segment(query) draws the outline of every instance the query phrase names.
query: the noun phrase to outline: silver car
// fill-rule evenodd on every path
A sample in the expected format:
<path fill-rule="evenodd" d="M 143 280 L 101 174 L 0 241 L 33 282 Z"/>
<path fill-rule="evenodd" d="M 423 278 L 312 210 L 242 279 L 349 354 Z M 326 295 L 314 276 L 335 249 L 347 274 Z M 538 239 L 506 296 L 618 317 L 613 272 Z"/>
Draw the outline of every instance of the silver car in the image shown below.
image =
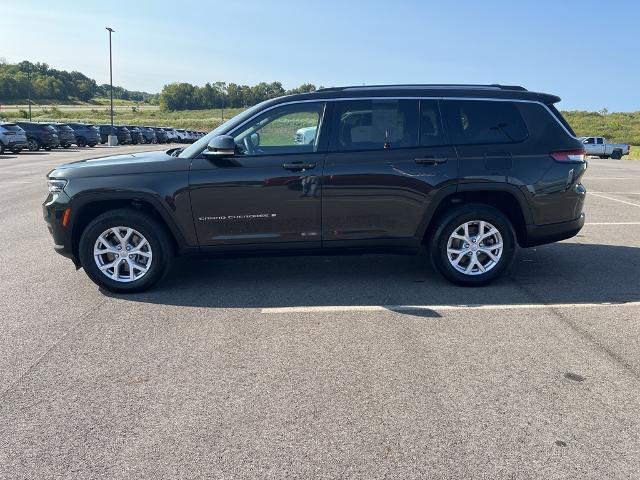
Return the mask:
<path fill-rule="evenodd" d="M 22 128 L 15 124 L 11 123 L 0 123 L 0 154 L 3 154 L 5 150 L 9 150 L 17 154 L 23 149 L 28 147 L 26 133 Z"/>

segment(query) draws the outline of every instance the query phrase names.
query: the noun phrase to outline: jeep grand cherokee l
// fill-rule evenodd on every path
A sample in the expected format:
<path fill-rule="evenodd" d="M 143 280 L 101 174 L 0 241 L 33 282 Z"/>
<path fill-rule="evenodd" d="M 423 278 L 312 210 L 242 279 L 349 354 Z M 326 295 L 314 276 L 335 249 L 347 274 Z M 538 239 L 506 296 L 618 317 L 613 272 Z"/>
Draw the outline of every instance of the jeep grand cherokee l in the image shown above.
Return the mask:
<path fill-rule="evenodd" d="M 48 173 L 49 194 L 42 208 L 57 251 L 67 256 L 97 284 L 112 291 L 134 291 L 149 288 L 167 272 L 172 256 L 189 254 L 330 253 L 381 251 L 413 254 L 426 247 L 434 264 L 447 279 L 461 285 L 484 285 L 506 271 L 518 246 L 527 247 L 573 237 L 584 225 L 583 205 L 586 191 L 580 181 L 587 167 L 582 145 L 555 107 L 558 97 L 500 85 L 475 86 L 435 85 L 332 88 L 269 100 L 240 113 L 190 146 L 165 152 L 138 153 L 81 161 L 61 166 Z M 302 128 L 317 128 L 313 142 L 297 142 L 295 134 Z"/>

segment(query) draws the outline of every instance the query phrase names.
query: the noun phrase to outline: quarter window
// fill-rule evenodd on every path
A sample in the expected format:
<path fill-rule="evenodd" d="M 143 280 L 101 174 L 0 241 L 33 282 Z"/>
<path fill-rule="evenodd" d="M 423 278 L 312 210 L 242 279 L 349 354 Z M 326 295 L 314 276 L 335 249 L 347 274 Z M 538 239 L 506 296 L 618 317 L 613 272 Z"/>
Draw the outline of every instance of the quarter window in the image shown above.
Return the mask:
<path fill-rule="evenodd" d="M 418 102 L 414 100 L 375 99 L 371 100 L 335 101 L 335 116 L 337 124 L 333 131 L 333 150 L 341 151 L 393 149 L 418 146 Z"/>
<path fill-rule="evenodd" d="M 257 155 L 269 155 L 299 153 L 310 153 L 316 151 L 324 108 L 324 102 L 310 102 L 288 105 L 268 111 L 258 117 L 234 133 L 237 154 L 246 156 Z"/>
<path fill-rule="evenodd" d="M 480 144 L 512 143 L 524 141 L 528 136 L 528 131 L 515 103 L 507 101 L 455 100 L 442 102 L 443 111 L 453 143 L 461 145 Z"/>

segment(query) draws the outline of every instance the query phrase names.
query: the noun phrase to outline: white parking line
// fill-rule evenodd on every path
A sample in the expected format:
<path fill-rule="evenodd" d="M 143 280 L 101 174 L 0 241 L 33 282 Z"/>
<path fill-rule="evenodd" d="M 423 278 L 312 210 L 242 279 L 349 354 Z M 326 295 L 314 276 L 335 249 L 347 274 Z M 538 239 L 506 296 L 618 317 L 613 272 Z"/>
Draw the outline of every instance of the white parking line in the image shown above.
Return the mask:
<path fill-rule="evenodd" d="M 633 180 L 637 181 L 639 179 L 636 177 L 586 177 L 586 180 Z"/>
<path fill-rule="evenodd" d="M 621 203 L 633 206 L 640 207 L 640 204 L 635 203 L 622 200 L 611 197 L 604 195 L 592 192 L 592 195 Z"/>
<path fill-rule="evenodd" d="M 467 310 L 471 309 L 480 310 L 515 310 L 546 309 L 550 308 L 559 309 L 594 308 L 628 306 L 636 307 L 640 306 L 640 301 L 631 301 L 628 302 L 568 303 L 546 304 L 482 304 L 460 305 L 391 305 L 387 306 L 367 305 L 322 306 L 279 307 L 263 308 L 260 313 L 267 314 L 306 313 L 358 312 L 393 311 L 399 312 L 404 311 L 426 310 L 431 311 L 446 311 Z"/>
<path fill-rule="evenodd" d="M 617 191 L 613 192 L 597 191 L 588 191 L 588 193 L 601 194 L 610 194 L 629 195 L 640 195 L 640 192 L 629 192 Z"/>
<path fill-rule="evenodd" d="M 590 223 L 585 223 L 585 226 L 596 225 L 640 225 L 640 222 L 588 222 Z"/>

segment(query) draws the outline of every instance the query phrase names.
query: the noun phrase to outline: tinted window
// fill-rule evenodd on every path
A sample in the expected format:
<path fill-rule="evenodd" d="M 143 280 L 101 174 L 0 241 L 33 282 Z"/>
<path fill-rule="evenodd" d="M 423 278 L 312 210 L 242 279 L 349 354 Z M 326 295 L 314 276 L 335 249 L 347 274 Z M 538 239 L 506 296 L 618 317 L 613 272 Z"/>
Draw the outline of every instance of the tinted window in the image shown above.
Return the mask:
<path fill-rule="evenodd" d="M 594 138 L 590 137 L 591 138 L 587 138 L 584 142 L 586 144 L 595 144 Z"/>
<path fill-rule="evenodd" d="M 420 146 L 433 146 L 444 145 L 449 143 L 444 133 L 441 120 L 437 101 L 433 100 L 420 100 Z"/>
<path fill-rule="evenodd" d="M 18 132 L 22 131 L 22 130 L 19 126 L 12 124 L 2 124 L 1 126 L 0 124 L 0 128 L 3 128 L 4 130 Z"/>
<path fill-rule="evenodd" d="M 242 127 L 233 134 L 236 145 L 237 153 L 241 155 L 267 155 L 293 153 L 308 153 L 316 150 L 322 116 L 324 111 L 324 102 L 310 103 L 299 103 L 280 107 L 266 112 Z"/>
<path fill-rule="evenodd" d="M 603 138 L 601 137 L 599 138 L 597 138 L 597 144 L 603 144 Z"/>
<path fill-rule="evenodd" d="M 487 144 L 520 142 L 528 138 L 528 132 L 525 124 L 515 104 L 507 101 L 450 100 L 441 102 L 443 111 L 453 143 L 458 144 Z"/>
<path fill-rule="evenodd" d="M 332 149 L 338 151 L 361 150 L 380 150 L 386 148 L 394 148 L 415 147 L 418 143 L 418 102 L 414 100 L 375 99 L 371 100 L 335 101 L 335 116 L 337 123 L 334 129 Z"/>

